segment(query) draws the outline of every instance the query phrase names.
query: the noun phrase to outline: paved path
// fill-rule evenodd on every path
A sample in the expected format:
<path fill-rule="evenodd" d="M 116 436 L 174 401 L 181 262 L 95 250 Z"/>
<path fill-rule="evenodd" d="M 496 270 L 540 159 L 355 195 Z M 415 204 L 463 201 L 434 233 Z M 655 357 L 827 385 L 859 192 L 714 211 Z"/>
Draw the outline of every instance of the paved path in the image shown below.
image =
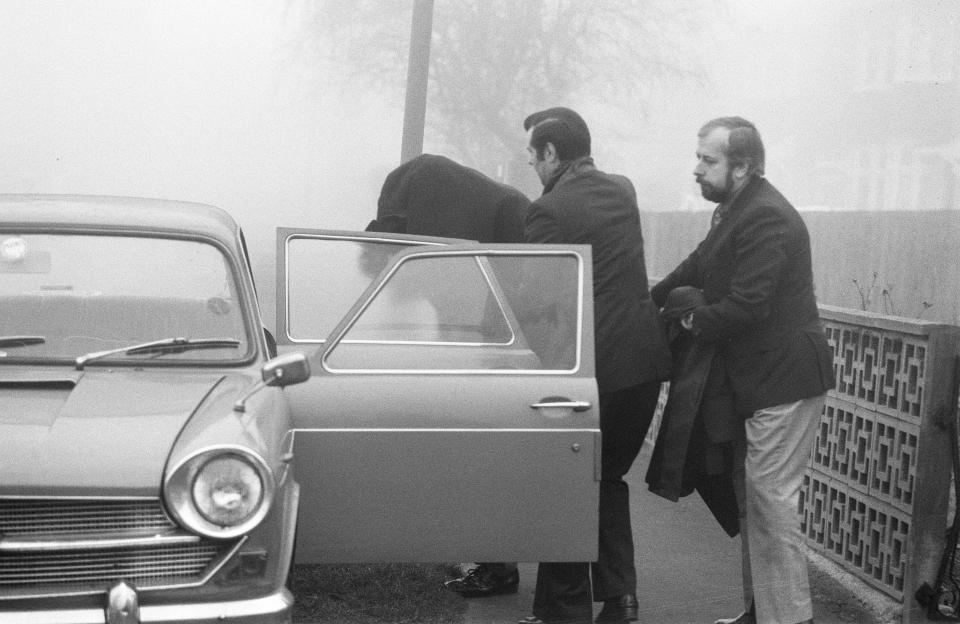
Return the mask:
<path fill-rule="evenodd" d="M 640 623 L 681 624 L 712 623 L 718 617 L 731 617 L 742 611 L 739 538 L 729 538 L 718 525 L 696 493 L 675 503 L 649 493 L 643 480 L 651 451 L 647 444 L 627 478 L 631 491 L 631 506 L 638 573 L 638 598 L 640 605 Z M 868 624 L 892 621 L 890 617 L 878 614 L 877 604 L 893 609 L 892 603 L 873 590 L 859 591 L 858 583 L 851 584 L 854 590 L 839 581 L 836 573 L 829 574 L 818 566 L 810 566 L 815 620 L 818 624 Z M 520 563 L 521 582 L 518 594 L 469 600 L 465 624 L 511 624 L 531 613 L 536 567 L 535 563 Z"/>

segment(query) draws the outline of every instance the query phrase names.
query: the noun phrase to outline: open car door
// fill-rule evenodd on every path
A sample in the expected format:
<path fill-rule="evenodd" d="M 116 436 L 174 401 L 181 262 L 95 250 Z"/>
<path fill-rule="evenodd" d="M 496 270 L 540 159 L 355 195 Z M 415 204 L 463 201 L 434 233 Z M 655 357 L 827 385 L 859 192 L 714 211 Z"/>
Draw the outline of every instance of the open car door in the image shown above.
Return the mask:
<path fill-rule="evenodd" d="M 278 232 L 278 344 L 283 349 L 299 348 L 311 355 L 312 379 L 286 390 L 294 418 L 294 475 L 300 485 L 297 562 L 472 561 L 590 561 L 596 559 L 600 460 L 598 401 L 594 372 L 591 260 L 588 246 L 452 244 L 440 239 L 367 233 L 321 232 L 284 229 Z"/>

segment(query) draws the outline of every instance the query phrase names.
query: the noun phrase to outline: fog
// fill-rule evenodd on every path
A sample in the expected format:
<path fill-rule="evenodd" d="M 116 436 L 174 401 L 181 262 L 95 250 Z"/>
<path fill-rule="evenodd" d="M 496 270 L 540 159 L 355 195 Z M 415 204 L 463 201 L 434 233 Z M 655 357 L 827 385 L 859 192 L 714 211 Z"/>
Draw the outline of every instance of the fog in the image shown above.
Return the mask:
<path fill-rule="evenodd" d="M 0 186 L 4 192 L 89 193 L 146 196 L 209 202 L 231 211 L 253 229 L 283 214 L 293 221 L 313 215 L 313 225 L 350 226 L 358 204 L 375 200 L 377 167 L 385 167 L 399 147 L 398 125 L 403 111 L 363 108 L 363 96 L 347 105 L 313 103 L 297 83 L 299 67 L 291 67 L 277 50 L 284 34 L 285 15 L 280 4 L 229 0 L 217 2 L 94 1 L 61 3 L 5 2 L 0 8 L 0 75 L 5 86 L 0 104 L 4 141 Z"/>
<path fill-rule="evenodd" d="M 0 125 L 0 192 L 82 193 L 170 198 L 210 203 L 230 211 L 244 227 L 266 299 L 272 296 L 273 229 L 276 225 L 359 230 L 374 216 L 380 184 L 388 171 L 399 163 L 403 114 L 401 97 L 354 84 L 345 70 L 292 44 L 305 37 L 297 4 L 240 0 L 182 1 L 95 0 L 64 2 L 5 0 L 0 6 Z M 839 103 L 837 89 L 870 79 L 869 47 L 855 37 L 868 24 L 875 35 L 893 31 L 894 63 L 901 72 L 902 58 L 930 89 L 908 102 L 917 110 L 955 110 L 959 65 L 957 3 L 933 0 L 912 2 L 719 0 L 705 3 L 701 30 L 689 33 L 687 51 L 703 70 L 698 80 L 658 84 L 643 107 L 610 100 L 601 91 L 543 105 L 565 104 L 581 110 L 592 128 L 595 157 L 600 168 L 629 175 L 641 193 L 641 211 L 708 209 L 691 182 L 697 129 L 707 118 L 738 114 L 756 122 L 768 145 L 767 176 L 801 207 L 868 209 L 869 186 L 842 180 L 851 158 L 869 158 L 872 133 L 890 134 L 889 110 L 868 111 L 870 98 Z M 956 112 L 921 127 L 930 148 L 910 166 L 943 182 L 932 201 L 909 196 L 927 207 L 956 208 L 958 158 Z M 508 181 L 536 194 L 534 173 L 523 171 Z M 445 154 L 447 147 L 428 135 L 424 151 Z M 525 139 L 518 116 L 516 146 L 522 159 Z M 803 157 L 813 150 L 823 157 L 815 163 Z M 396 73 L 401 80 L 407 68 L 398 63 Z M 847 143 L 858 143 L 858 151 L 845 150 Z M 396 45 L 408 45 L 402 31 Z"/>

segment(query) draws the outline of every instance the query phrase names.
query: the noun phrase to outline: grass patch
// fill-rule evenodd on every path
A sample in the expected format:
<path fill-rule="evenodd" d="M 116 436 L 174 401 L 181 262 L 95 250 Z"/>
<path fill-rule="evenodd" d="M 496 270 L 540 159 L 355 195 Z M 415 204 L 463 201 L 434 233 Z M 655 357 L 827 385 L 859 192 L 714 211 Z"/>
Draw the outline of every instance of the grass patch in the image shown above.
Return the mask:
<path fill-rule="evenodd" d="M 380 564 L 374 565 L 296 565 L 290 575 L 289 586 L 295 597 L 293 622 L 303 624 L 377 624 L 386 622 L 401 624 L 459 624 L 463 622 L 466 605 L 464 598 L 443 588 L 442 583 L 453 575 L 451 566 L 444 564 Z"/>

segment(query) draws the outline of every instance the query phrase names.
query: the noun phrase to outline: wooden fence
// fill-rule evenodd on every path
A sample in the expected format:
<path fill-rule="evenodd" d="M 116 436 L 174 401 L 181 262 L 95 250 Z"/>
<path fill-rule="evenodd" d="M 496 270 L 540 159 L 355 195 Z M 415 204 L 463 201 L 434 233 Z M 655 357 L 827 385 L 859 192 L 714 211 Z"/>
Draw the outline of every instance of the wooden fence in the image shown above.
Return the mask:
<path fill-rule="evenodd" d="M 801 213 L 810 233 L 817 300 L 823 304 L 960 325 L 960 254 L 957 243 L 960 239 L 960 210 L 943 211 L 895 211 L 879 212 L 861 211 L 835 212 L 811 211 Z M 650 275 L 665 276 L 703 239 L 709 227 L 710 212 L 641 212 L 646 251 L 647 268 Z"/>

